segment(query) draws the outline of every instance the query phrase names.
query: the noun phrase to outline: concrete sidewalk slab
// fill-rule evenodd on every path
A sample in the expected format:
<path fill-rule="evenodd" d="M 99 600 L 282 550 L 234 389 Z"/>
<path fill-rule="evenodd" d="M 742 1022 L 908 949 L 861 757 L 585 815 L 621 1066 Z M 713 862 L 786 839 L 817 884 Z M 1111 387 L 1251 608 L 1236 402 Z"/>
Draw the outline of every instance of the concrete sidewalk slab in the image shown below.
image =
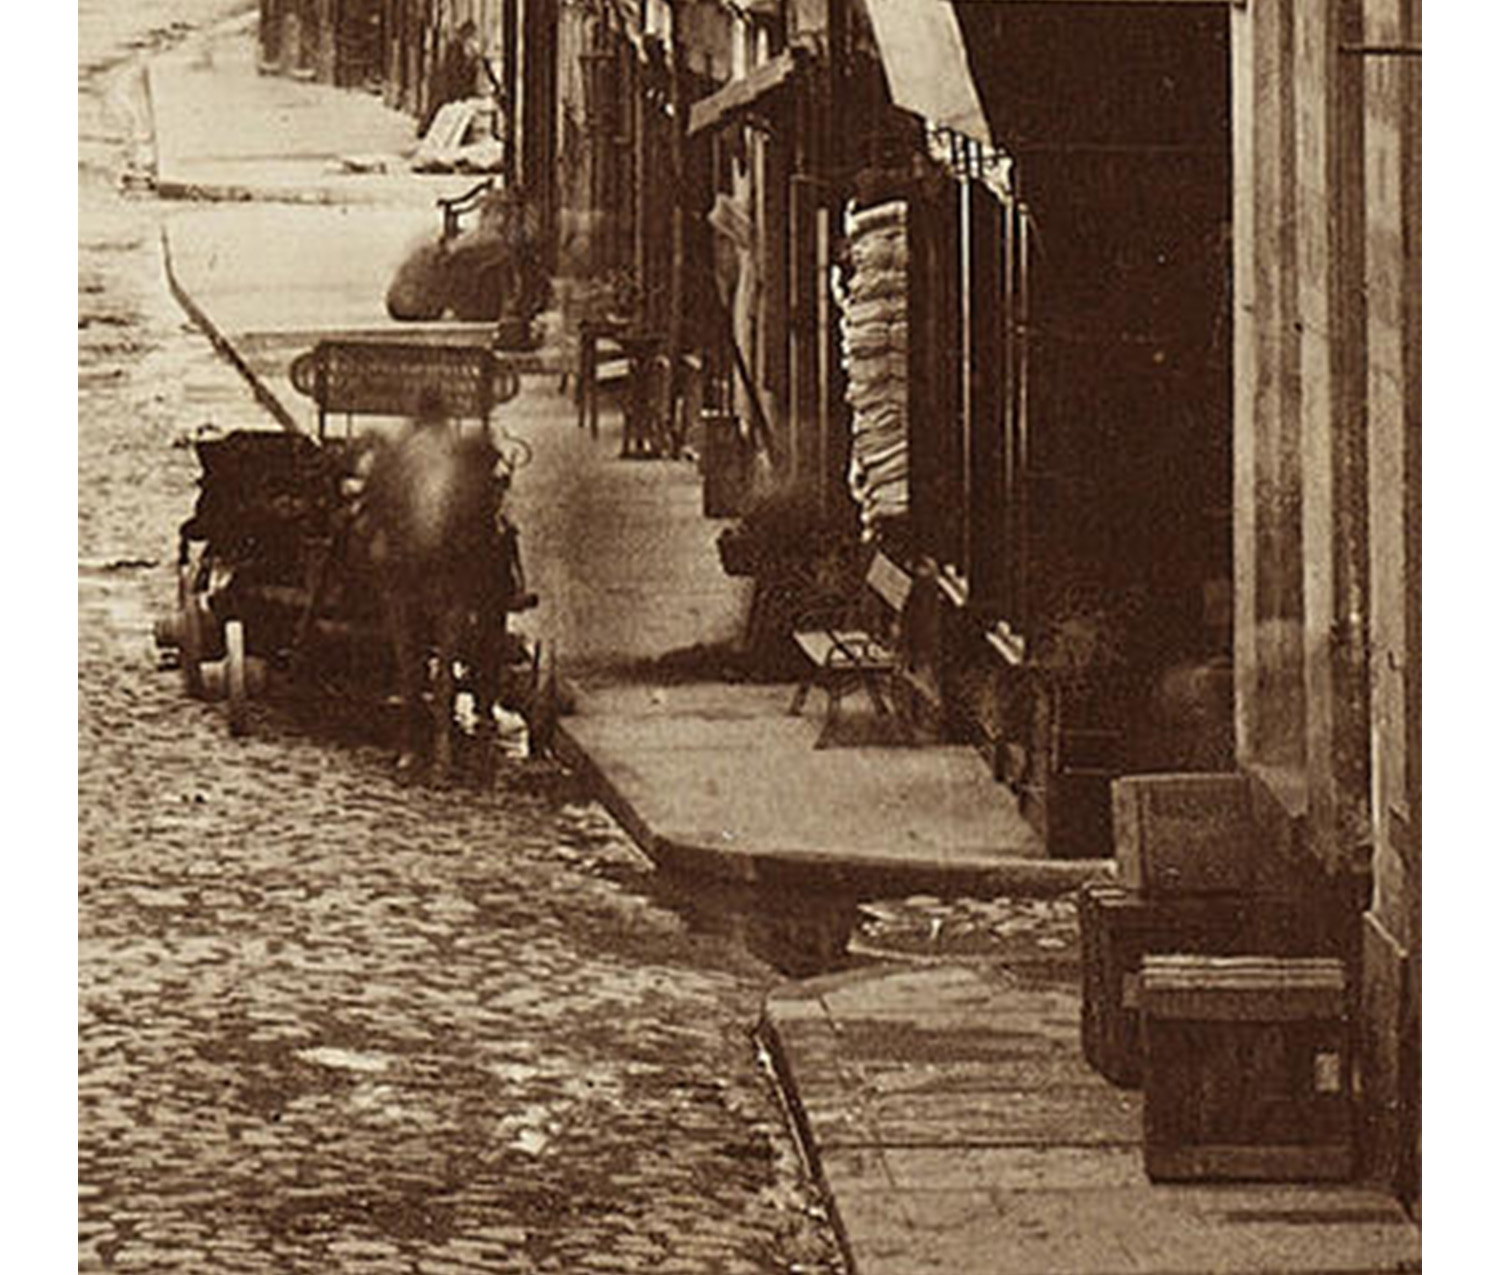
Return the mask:
<path fill-rule="evenodd" d="M 370 94 L 259 72 L 253 24 L 230 23 L 148 64 L 148 86 L 155 125 L 156 189 L 165 198 L 340 204 L 401 204 L 431 207 L 435 198 L 461 193 L 483 177 L 472 174 L 412 174 L 403 157 L 415 144 L 415 121 Z M 389 172 L 354 172 L 343 160 L 386 163 Z"/>
<path fill-rule="evenodd" d="M 361 328 L 395 323 L 385 316 L 385 289 L 409 249 L 418 241 L 435 239 L 441 218 L 431 207 L 329 208 L 260 204 L 177 212 L 167 219 L 165 229 L 172 269 L 179 282 L 210 310 L 219 329 L 232 334 L 291 330 Z"/>
<path fill-rule="evenodd" d="M 996 784 L 977 752 L 967 747 L 815 747 L 817 722 L 787 715 L 790 685 L 689 684 L 591 689 L 563 729 L 605 778 L 614 802 L 629 810 L 628 819 L 649 827 L 658 854 L 674 846 L 724 860 L 724 874 L 754 880 L 773 861 L 876 870 L 896 863 L 981 872 L 1013 858 L 1040 859 L 1044 848 L 1005 789 Z"/>
<path fill-rule="evenodd" d="M 1037 1275 L 1340 1272 L 1420 1270 L 1420 1233 L 1392 1197 L 1360 1185 L 1154 1185 L 1142 1167 L 1139 1094 L 1111 1087 L 1081 1061 L 1076 973 L 985 966 L 869 969 L 788 985 L 768 997 L 762 1030 L 810 1157 L 832 1199 L 836 1226 L 859 1275 L 941 1271 Z"/>
<path fill-rule="evenodd" d="M 713 540 L 725 524 L 702 516 L 701 479 L 690 461 L 621 460 L 619 413 L 607 411 L 598 441 L 577 427 L 572 397 L 557 393 L 557 380 L 539 377 L 525 379 L 522 394 L 496 414 L 500 426 L 532 447 L 533 461 L 516 475 L 510 507 L 521 530 L 528 580 L 542 600 L 538 612 L 523 619 L 527 631 L 554 645 L 565 673 L 582 685 L 653 680 L 655 662 L 669 653 L 728 646 L 741 630 L 750 600 L 746 581 L 725 576 L 719 568 Z"/>

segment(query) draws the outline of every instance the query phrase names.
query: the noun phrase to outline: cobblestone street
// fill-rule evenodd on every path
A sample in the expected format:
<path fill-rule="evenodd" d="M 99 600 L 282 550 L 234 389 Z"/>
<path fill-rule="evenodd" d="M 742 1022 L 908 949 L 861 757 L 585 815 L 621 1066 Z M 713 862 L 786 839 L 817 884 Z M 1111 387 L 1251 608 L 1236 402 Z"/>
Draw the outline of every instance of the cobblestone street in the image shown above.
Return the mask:
<path fill-rule="evenodd" d="M 119 191 L 135 160 L 138 55 L 242 6 L 177 0 L 120 7 L 95 0 L 80 9 L 79 838 L 79 1269 L 173 1271 L 836 1271 L 838 1256 L 749 1033 L 775 970 L 652 899 L 647 861 L 561 771 L 517 762 L 488 793 L 399 788 L 390 777 L 388 749 L 324 702 L 263 711 L 249 740 L 230 740 L 218 706 L 190 701 L 151 649 L 151 617 L 172 599 L 175 526 L 190 511 L 197 464 L 178 440 L 196 425 L 264 423 L 246 387 L 177 310 L 160 279 L 158 202 Z"/>

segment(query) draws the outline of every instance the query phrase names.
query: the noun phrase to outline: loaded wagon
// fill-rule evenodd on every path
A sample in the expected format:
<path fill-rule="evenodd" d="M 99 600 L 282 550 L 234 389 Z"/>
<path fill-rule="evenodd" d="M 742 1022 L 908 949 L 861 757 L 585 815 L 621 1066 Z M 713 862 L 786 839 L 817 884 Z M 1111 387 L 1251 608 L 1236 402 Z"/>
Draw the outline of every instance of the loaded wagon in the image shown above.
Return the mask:
<path fill-rule="evenodd" d="M 384 703 L 393 696 L 395 671 L 381 588 L 360 524 L 370 454 L 399 419 L 440 412 L 446 430 L 485 430 L 500 457 L 501 489 L 530 456 L 525 443 L 494 427 L 493 410 L 518 392 L 518 373 L 487 347 L 370 340 L 325 340 L 292 363 L 292 384 L 318 404 L 317 436 L 290 429 L 200 433 L 193 443 L 201 469 L 196 506 L 179 533 L 176 610 L 156 624 L 157 644 L 174 655 L 190 695 L 225 701 L 231 733 L 248 730 L 250 699 L 261 689 L 285 677 Z M 527 713 L 541 693 L 540 647 L 505 629 L 502 643 L 460 647 L 455 671 L 461 688 L 485 672 L 501 687 L 500 702 Z M 498 558 L 506 575 L 493 592 L 508 613 L 536 604 L 525 583 L 512 525 L 496 510 L 495 529 L 505 551 Z M 480 660 L 502 660 L 500 669 L 481 669 Z M 329 427 L 341 415 L 343 431 Z"/>

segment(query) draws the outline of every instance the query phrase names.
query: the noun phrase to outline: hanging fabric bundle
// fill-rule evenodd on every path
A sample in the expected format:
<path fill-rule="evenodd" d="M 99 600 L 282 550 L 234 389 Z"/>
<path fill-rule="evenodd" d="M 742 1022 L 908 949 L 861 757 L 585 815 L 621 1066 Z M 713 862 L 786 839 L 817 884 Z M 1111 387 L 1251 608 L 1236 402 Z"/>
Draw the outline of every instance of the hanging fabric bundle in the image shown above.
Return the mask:
<path fill-rule="evenodd" d="M 845 222 L 850 268 L 834 288 L 841 315 L 841 352 L 847 382 L 846 397 L 852 410 L 852 436 L 848 482 L 859 509 L 866 539 L 873 538 L 879 521 L 906 515 L 909 505 L 908 478 L 907 364 L 908 342 L 907 316 L 908 264 L 906 204 L 895 200 L 865 209 L 847 208 Z"/>

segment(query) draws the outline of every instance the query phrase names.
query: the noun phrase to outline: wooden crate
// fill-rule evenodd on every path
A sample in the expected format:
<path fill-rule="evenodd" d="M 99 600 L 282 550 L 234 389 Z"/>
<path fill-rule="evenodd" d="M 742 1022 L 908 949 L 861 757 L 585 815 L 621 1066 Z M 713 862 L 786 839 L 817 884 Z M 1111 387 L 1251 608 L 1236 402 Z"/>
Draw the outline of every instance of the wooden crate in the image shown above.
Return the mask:
<path fill-rule="evenodd" d="M 1207 894 L 1241 894 L 1251 889 L 1254 833 L 1246 781 L 1238 774 L 1159 774 L 1120 777 L 1112 785 L 1113 832 L 1121 883 L 1150 895 Z"/>
<path fill-rule="evenodd" d="M 1111 882 L 1093 882 L 1081 887 L 1078 906 L 1082 970 L 1082 1040 L 1084 1056 L 1095 1069 L 1119 1086 L 1139 1086 L 1143 1073 L 1139 1020 L 1139 989 L 1143 956 L 1149 953 L 1233 953 L 1243 950 L 1248 910 L 1240 900 L 1214 897 L 1151 899 Z"/>
<path fill-rule="evenodd" d="M 1354 1166 L 1350 1020 L 1346 971 L 1341 960 L 1256 957 L 1146 956 L 1141 981 L 1141 1024 L 1145 1063 L 1144 1100 L 1145 1168 L 1154 1180 L 1320 1180 L 1348 1178 Z"/>

